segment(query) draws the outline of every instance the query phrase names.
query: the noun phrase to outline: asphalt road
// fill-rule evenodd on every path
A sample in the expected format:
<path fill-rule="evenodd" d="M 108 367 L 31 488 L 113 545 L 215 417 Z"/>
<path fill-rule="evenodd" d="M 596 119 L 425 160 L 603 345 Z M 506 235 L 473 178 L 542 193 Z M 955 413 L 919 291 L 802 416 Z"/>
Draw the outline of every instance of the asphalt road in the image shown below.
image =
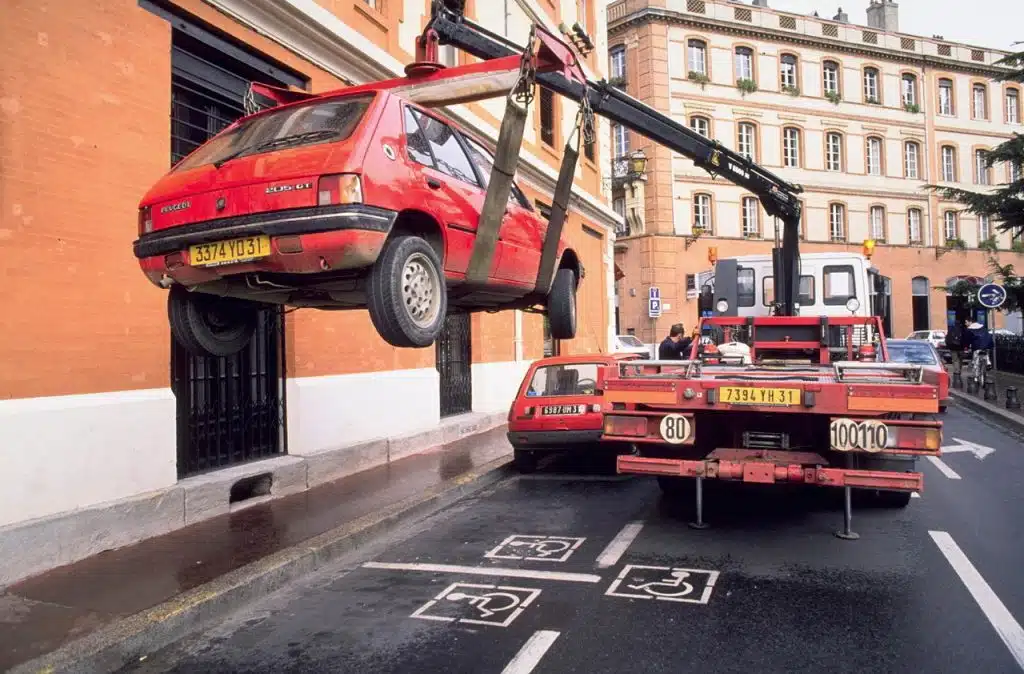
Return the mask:
<path fill-rule="evenodd" d="M 983 672 L 991 674 L 1024 670 L 1024 475 L 1024 442 L 954 408 L 946 418 L 945 444 L 965 449 L 946 453 L 940 466 L 924 461 L 925 492 L 904 510 L 865 509 L 855 512 L 856 541 L 842 541 L 831 534 L 842 523 L 837 499 L 734 485 L 710 492 L 706 515 L 711 527 L 700 531 L 687 527 L 689 507 L 663 499 L 654 480 L 568 473 L 565 461 L 538 475 L 511 478 L 251 606 L 215 628 L 148 657 L 126 672 L 504 672 L 508 674 L 571 672 Z"/>

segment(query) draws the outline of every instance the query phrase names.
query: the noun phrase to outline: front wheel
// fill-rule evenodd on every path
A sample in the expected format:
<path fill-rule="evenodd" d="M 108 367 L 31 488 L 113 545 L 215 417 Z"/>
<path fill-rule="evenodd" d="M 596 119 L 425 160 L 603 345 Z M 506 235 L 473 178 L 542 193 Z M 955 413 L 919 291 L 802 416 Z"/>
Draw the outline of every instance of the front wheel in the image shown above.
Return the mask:
<path fill-rule="evenodd" d="M 193 355 L 202 356 L 224 357 L 234 355 L 247 346 L 257 327 L 260 305 L 251 301 L 188 291 L 184 286 L 176 285 L 170 289 L 168 297 L 168 316 L 172 334 L 177 342 Z"/>
<path fill-rule="evenodd" d="M 447 291 L 439 257 L 427 241 L 417 236 L 403 235 L 390 240 L 370 271 L 367 304 L 371 320 L 381 337 L 392 346 L 419 348 L 431 345 L 442 331 L 447 310 Z"/>
<path fill-rule="evenodd" d="M 552 339 L 571 339 L 575 337 L 577 327 L 576 302 L 576 280 L 575 273 L 570 269 L 561 268 L 557 271 L 548 298 L 548 316 Z"/>

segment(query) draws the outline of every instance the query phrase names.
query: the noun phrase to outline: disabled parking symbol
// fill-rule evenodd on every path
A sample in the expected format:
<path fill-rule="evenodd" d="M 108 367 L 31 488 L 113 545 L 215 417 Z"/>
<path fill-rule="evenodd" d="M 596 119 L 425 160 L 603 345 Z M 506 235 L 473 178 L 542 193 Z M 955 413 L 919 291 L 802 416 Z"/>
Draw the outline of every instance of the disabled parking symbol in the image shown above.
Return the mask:
<path fill-rule="evenodd" d="M 485 558 L 515 560 L 565 562 L 576 549 L 584 542 L 586 538 L 538 535 L 520 535 L 516 534 L 508 537 L 493 549 L 484 554 Z"/>
<path fill-rule="evenodd" d="M 540 594 L 542 590 L 529 588 L 462 583 L 454 583 L 414 612 L 410 617 L 445 622 L 453 622 L 505 627 L 512 623 Z"/>
<path fill-rule="evenodd" d="M 709 570 L 637 565 L 627 565 L 612 583 L 605 594 L 609 596 L 637 599 L 657 599 L 666 601 L 707 604 L 719 575 L 718 571 Z"/>

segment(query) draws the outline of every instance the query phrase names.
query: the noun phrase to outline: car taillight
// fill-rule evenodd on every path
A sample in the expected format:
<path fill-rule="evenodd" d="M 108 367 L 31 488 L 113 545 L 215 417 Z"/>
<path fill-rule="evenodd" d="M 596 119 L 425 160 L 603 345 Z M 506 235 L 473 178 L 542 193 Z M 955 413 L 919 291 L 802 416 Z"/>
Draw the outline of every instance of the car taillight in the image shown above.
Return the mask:
<path fill-rule="evenodd" d="M 608 435 L 619 436 L 628 436 L 643 437 L 647 435 L 647 418 L 639 416 L 625 416 L 609 415 L 604 418 L 604 433 Z"/>
<path fill-rule="evenodd" d="M 360 177 L 356 174 L 337 174 L 320 177 L 318 185 L 318 205 L 322 206 L 331 205 L 357 203 L 362 203 L 363 199 Z"/>
<path fill-rule="evenodd" d="M 590 411 L 596 413 L 601 412 L 601 408 L 602 409 L 600 404 L 594 404 L 590 405 Z"/>
<path fill-rule="evenodd" d="M 153 227 L 151 211 L 151 207 L 139 208 L 138 225 L 138 229 L 139 235 L 147 234 L 152 232 Z"/>

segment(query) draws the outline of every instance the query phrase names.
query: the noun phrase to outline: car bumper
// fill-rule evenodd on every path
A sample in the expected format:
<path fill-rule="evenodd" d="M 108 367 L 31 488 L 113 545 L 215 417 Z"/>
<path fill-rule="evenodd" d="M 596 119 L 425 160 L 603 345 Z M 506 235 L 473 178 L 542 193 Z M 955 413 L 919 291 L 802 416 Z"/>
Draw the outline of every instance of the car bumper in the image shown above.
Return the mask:
<path fill-rule="evenodd" d="M 510 442 L 514 447 L 536 449 L 547 447 L 559 447 L 590 444 L 599 442 L 602 435 L 602 429 L 586 430 L 556 430 L 534 431 L 508 431 L 507 436 Z"/>
<path fill-rule="evenodd" d="M 165 275 L 185 285 L 207 282 L 228 275 L 256 271 L 268 271 L 290 273 L 311 273 L 367 267 L 375 261 L 397 216 L 397 212 L 359 204 L 295 209 L 226 218 L 168 228 L 144 235 L 133 243 L 134 252 L 147 276 L 157 285 Z M 271 239 L 271 254 L 253 261 L 231 263 L 213 267 L 190 266 L 189 246 L 267 234 Z M 289 237 L 287 252 L 282 250 L 280 237 Z"/>

